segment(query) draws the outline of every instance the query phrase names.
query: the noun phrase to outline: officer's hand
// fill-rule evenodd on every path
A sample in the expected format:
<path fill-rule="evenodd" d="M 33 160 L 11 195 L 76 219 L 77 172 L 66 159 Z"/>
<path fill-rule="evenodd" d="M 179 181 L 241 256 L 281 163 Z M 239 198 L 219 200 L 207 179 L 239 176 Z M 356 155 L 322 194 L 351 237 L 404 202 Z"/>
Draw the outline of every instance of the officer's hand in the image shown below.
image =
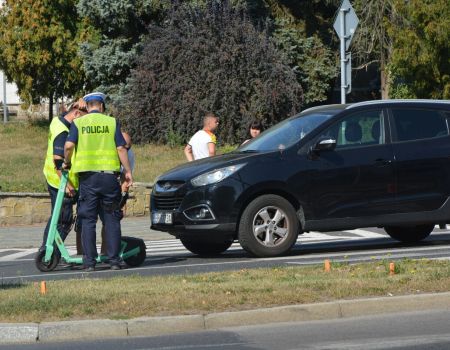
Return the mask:
<path fill-rule="evenodd" d="M 128 182 L 122 182 L 121 186 L 121 190 L 122 194 L 123 192 L 127 192 L 129 191 L 129 187 Z"/>
<path fill-rule="evenodd" d="M 70 162 L 66 163 L 65 160 L 62 165 L 62 170 L 66 170 L 66 171 L 70 170 L 71 166 L 71 163 Z"/>
<path fill-rule="evenodd" d="M 126 171 L 124 175 L 125 179 L 125 183 L 128 188 L 132 186 L 133 182 L 132 177 L 132 175 L 130 171 Z"/>
<path fill-rule="evenodd" d="M 70 197 L 74 197 L 76 193 L 76 190 L 69 184 L 68 183 L 65 189 L 66 196 Z"/>

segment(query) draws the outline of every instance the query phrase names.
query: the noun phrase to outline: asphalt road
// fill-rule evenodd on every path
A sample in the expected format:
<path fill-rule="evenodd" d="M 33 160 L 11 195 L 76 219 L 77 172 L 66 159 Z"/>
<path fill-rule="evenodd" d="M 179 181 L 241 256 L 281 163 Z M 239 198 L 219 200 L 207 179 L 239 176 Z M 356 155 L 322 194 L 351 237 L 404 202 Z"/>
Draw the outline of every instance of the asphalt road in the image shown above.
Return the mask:
<path fill-rule="evenodd" d="M 98 265 L 97 272 L 89 273 L 82 272 L 79 266 L 73 267 L 60 265 L 54 271 L 47 273 L 42 273 L 36 269 L 33 259 L 36 248 L 12 248 L 0 249 L 0 284 L 10 284 L 28 281 L 50 280 L 91 277 L 102 278 L 120 274 L 124 275 L 139 274 L 143 276 L 173 274 L 189 274 L 194 273 L 278 266 L 322 264 L 325 259 L 329 259 L 333 262 L 347 262 L 351 263 L 387 259 L 393 261 L 406 258 L 450 259 L 450 231 L 436 228 L 429 238 L 419 243 L 413 244 L 402 244 L 391 239 L 382 230 L 374 228 L 370 229 L 324 233 L 313 232 L 302 235 L 290 255 L 276 258 L 252 258 L 236 243 L 225 253 L 219 256 L 211 258 L 200 258 L 185 250 L 178 240 L 147 240 L 147 258 L 142 266 L 119 271 L 110 271 L 106 266 Z M 74 246 L 69 249 L 74 252 Z"/>
<path fill-rule="evenodd" d="M 241 350 L 294 350 L 299 349 L 322 350 L 360 349 L 369 350 L 391 349 L 402 350 L 445 350 L 450 349 L 450 312 L 433 310 L 424 312 L 403 313 L 366 317 L 322 321 L 268 324 L 261 326 L 250 326 L 183 334 L 173 334 L 169 336 L 124 338 L 95 341 L 84 341 L 57 343 L 40 343 L 28 345 L 20 345 L 0 346 L 0 350 L 50 350 L 63 349 L 67 350 L 78 349 L 119 350 L 125 349 L 132 350 L 176 350 L 187 349 L 210 350 L 226 349 Z"/>

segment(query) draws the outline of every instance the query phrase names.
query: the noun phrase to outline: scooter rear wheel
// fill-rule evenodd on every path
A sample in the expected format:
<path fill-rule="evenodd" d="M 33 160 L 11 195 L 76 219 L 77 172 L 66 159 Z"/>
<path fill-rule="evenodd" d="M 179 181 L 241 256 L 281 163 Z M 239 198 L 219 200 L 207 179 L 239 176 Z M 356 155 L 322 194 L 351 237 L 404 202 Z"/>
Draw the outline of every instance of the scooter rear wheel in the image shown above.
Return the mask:
<path fill-rule="evenodd" d="M 137 253 L 137 254 L 124 259 L 125 263 L 129 266 L 132 267 L 136 267 L 142 265 L 142 264 L 145 260 L 146 256 L 146 246 L 143 240 L 141 239 L 130 237 L 121 237 L 122 241 L 126 242 L 127 245 L 124 251 L 124 253 L 137 247 L 139 247 L 139 253 Z"/>
<path fill-rule="evenodd" d="M 35 257 L 35 264 L 38 269 L 43 272 L 49 272 L 55 269 L 55 268 L 58 264 L 60 259 L 59 255 L 55 252 L 53 253 L 51 258 L 49 262 L 45 262 L 44 260 L 46 251 L 42 250 L 37 253 Z"/>

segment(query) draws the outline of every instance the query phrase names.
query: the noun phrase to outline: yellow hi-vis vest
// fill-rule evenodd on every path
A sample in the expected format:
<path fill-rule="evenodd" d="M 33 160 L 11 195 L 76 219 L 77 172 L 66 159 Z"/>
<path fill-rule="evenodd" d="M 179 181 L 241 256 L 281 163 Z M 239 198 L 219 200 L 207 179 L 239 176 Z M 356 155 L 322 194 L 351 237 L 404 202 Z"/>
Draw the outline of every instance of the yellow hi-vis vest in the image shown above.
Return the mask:
<path fill-rule="evenodd" d="M 60 179 L 56 170 L 53 157 L 53 145 L 55 138 L 63 132 L 69 132 L 69 130 L 64 123 L 60 121 L 58 117 L 54 117 L 50 125 L 48 137 L 48 145 L 46 157 L 43 172 L 48 184 L 53 187 L 59 189 Z M 78 189 L 78 175 L 71 171 L 69 173 L 69 180 L 75 189 Z"/>
<path fill-rule="evenodd" d="M 78 130 L 78 140 L 75 154 L 72 158 L 72 170 L 76 173 L 91 171 L 111 171 L 120 172 L 120 162 L 115 141 L 116 124 L 116 120 L 112 117 L 107 116 L 100 113 L 90 113 L 82 117 L 75 119 L 74 122 Z"/>

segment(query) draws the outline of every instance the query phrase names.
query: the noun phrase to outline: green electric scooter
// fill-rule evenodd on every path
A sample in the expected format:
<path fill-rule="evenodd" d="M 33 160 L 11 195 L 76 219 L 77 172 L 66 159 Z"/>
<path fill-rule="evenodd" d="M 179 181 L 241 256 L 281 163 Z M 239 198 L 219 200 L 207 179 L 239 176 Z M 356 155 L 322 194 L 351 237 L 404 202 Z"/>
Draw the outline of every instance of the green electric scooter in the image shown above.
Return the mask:
<path fill-rule="evenodd" d="M 60 215 L 68 179 L 68 171 L 62 170 L 62 174 L 55 204 L 51 220 L 48 234 L 45 249 L 37 253 L 35 260 L 36 267 L 43 272 L 48 272 L 54 270 L 62 257 L 67 264 L 78 265 L 83 265 L 82 256 L 70 256 L 65 246 L 57 227 L 58 222 Z M 146 247 L 144 241 L 141 239 L 130 237 L 121 237 L 121 247 L 119 255 L 122 260 L 130 267 L 136 267 L 141 265 L 144 261 L 146 257 Z M 100 254 L 97 258 L 97 263 L 107 262 L 108 257 Z"/>

